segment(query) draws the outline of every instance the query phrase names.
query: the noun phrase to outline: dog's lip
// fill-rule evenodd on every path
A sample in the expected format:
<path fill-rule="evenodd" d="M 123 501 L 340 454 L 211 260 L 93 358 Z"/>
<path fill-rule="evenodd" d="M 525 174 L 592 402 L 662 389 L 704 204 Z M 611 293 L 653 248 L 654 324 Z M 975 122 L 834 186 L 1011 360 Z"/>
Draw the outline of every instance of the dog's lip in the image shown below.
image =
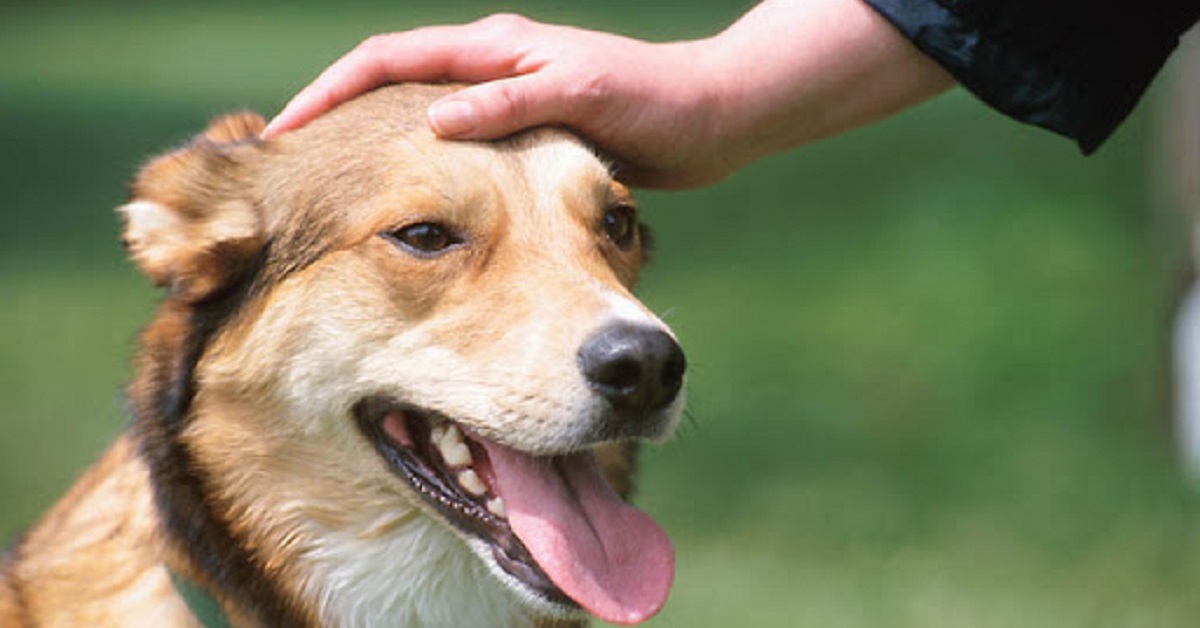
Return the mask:
<path fill-rule="evenodd" d="M 559 589 L 544 572 L 506 521 L 464 493 L 445 466 L 436 462 L 429 436 L 434 423 L 459 425 L 441 413 L 384 397 L 369 397 L 355 405 L 353 413 L 359 428 L 395 474 L 402 478 L 422 499 L 429 508 L 460 532 L 487 543 L 497 566 L 548 602 L 572 610 L 579 609 L 578 604 Z M 404 443 L 389 435 L 384 423 L 390 412 L 405 415 L 410 438 Z M 483 447 L 469 441 L 480 438 L 464 428 L 463 433 L 475 455 L 481 454 Z"/>

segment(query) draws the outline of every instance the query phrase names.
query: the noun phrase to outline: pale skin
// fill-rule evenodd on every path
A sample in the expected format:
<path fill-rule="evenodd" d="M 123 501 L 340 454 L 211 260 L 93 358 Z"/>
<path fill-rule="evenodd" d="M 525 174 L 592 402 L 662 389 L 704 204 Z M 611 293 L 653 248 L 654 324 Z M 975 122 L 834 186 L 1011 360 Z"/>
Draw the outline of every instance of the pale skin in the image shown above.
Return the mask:
<path fill-rule="evenodd" d="M 289 102 L 263 133 L 269 138 L 299 127 L 342 102 L 382 84 L 407 81 L 461 81 L 473 84 L 432 104 L 427 115 L 431 130 L 445 139 L 490 140 L 539 124 L 565 125 L 588 138 L 618 164 L 618 177 L 634 186 L 666 188 L 697 187 L 717 182 L 754 160 L 875 122 L 943 92 L 954 80 L 860 0 L 765 0 L 719 34 L 705 39 L 652 43 L 601 32 L 539 23 L 514 15 L 496 15 L 465 25 L 431 27 L 371 37 L 330 66 Z"/>

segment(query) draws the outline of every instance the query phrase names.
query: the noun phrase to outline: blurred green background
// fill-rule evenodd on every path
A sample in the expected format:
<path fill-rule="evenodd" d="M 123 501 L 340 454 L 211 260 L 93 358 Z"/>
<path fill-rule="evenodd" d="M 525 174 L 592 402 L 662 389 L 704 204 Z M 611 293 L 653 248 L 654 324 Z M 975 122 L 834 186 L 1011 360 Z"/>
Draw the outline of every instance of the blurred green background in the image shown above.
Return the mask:
<path fill-rule="evenodd" d="M 648 450 L 639 503 L 661 520 L 677 543 L 679 572 L 671 601 L 652 626 L 981 627 L 1191 627 L 1200 622 L 1200 501 L 1178 475 L 1164 403 L 1167 390 L 1163 347 L 1171 283 L 1172 221 L 1152 208 L 1152 102 L 1144 106 L 1097 156 L 1083 160 L 1071 143 L 1003 119 L 960 92 L 882 124 L 757 164 L 717 187 L 684 193 L 641 193 L 644 214 L 660 236 L 657 261 L 644 280 L 642 295 L 674 326 L 690 354 L 690 416 L 674 443 Z M 62 493 L 124 424 L 121 392 L 136 330 L 148 317 L 157 296 L 122 257 L 114 208 L 140 161 L 184 140 L 220 112 L 245 106 L 269 114 L 328 63 L 369 33 L 471 18 L 500 9 L 653 39 L 707 35 L 741 14 L 749 2 L 693 2 L 686 8 L 625 0 L 600 3 L 267 3 L 7 3 L 0 10 L 0 160 L 5 226 L 0 232 L 0 546 L 13 539 Z"/>

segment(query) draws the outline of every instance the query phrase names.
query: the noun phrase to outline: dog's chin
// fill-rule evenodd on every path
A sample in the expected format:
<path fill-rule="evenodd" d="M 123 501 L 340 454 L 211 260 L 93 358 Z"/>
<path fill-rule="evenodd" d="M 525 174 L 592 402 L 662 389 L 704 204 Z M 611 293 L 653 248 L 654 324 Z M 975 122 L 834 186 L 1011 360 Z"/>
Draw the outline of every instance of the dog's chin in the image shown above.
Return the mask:
<path fill-rule="evenodd" d="M 405 482 L 420 499 L 422 506 L 455 529 L 496 578 L 505 584 L 533 611 L 544 616 L 562 618 L 582 616 L 585 612 L 549 578 L 511 528 L 507 519 L 503 499 L 494 488 L 496 484 L 488 455 L 480 440 L 440 413 L 378 397 L 363 400 L 354 407 L 353 415 L 360 430 L 387 464 L 391 471 Z"/>

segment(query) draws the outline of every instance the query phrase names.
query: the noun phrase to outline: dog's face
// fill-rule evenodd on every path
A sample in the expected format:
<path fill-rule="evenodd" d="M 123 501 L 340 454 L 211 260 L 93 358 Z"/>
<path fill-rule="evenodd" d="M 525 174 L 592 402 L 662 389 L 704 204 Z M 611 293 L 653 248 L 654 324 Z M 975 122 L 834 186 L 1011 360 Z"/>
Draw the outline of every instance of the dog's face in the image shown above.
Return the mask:
<path fill-rule="evenodd" d="M 581 607 L 610 622 L 637 623 L 660 609 L 673 575 L 671 546 L 659 527 L 616 495 L 627 488 L 631 440 L 667 438 L 682 408 L 683 355 L 666 326 L 631 295 L 649 246 L 631 197 L 593 154 L 565 133 L 542 130 L 486 145 L 437 141 L 425 130 L 420 113 L 440 88 L 387 88 L 351 103 L 300 131 L 266 144 L 254 139 L 260 121 L 236 117 L 217 124 L 202 141 L 148 165 L 134 187 L 134 200 L 125 207 L 126 239 L 135 260 L 156 282 L 169 286 L 175 306 L 219 320 L 195 366 L 195 409 L 181 439 L 208 475 L 230 531 L 276 571 L 291 596 L 317 600 L 310 613 L 334 624 L 349 617 L 413 618 L 409 623 L 473 620 L 412 609 L 443 593 L 487 613 L 486 623 L 573 615 Z"/>

